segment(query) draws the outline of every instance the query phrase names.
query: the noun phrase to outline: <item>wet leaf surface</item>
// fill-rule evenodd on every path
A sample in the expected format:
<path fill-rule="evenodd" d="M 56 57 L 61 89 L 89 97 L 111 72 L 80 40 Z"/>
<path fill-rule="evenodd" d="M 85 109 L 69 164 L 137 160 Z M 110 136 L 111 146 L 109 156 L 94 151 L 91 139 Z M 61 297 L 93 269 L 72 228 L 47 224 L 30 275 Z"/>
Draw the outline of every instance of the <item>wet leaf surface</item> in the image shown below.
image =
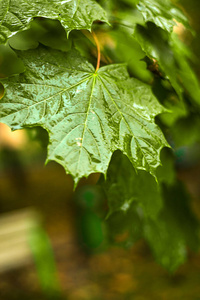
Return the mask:
<path fill-rule="evenodd" d="M 20 31 L 28 28 L 30 24 L 34 17 L 39 17 L 48 18 L 60 21 L 62 25 L 65 29 L 67 34 L 72 30 L 91 29 L 92 24 L 95 20 L 99 20 L 103 22 L 107 22 L 106 12 L 98 5 L 96 1 L 90 0 L 84 0 L 50 1 L 46 1 L 36 0 L 32 1 L 16 0 L 2 0 L 0 3 L 0 43 L 6 43 L 7 39 L 14 34 Z"/>
<path fill-rule="evenodd" d="M 159 103 L 151 91 L 151 87 L 135 79 L 129 77 L 126 66 L 122 64 L 107 65 L 95 72 L 94 67 L 79 55 L 77 51 L 72 50 L 66 54 L 58 51 L 41 47 L 36 50 L 32 50 L 18 53 L 26 68 L 26 72 L 20 75 L 2 81 L 5 89 L 5 95 L 0 104 L 0 121 L 7 124 L 14 130 L 26 127 L 41 126 L 48 131 L 50 139 L 47 161 L 55 160 L 65 168 L 66 172 L 72 174 L 76 184 L 81 177 L 86 177 L 90 174 L 100 172 L 106 174 L 109 163 L 113 152 L 118 149 L 127 155 L 135 168 L 146 170 L 155 176 L 155 171 L 160 163 L 160 152 L 163 147 L 168 145 L 161 131 L 154 121 L 154 116 L 166 110 Z"/>

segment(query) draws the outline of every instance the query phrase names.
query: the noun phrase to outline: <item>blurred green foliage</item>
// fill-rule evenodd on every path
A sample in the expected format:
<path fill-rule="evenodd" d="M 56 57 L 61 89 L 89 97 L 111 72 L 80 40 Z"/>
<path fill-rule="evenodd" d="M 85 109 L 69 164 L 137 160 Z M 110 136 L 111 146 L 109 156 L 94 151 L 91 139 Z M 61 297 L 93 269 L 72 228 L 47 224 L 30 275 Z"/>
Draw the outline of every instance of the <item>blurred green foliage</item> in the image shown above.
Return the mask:
<path fill-rule="evenodd" d="M 163 150 L 161 154 L 163 165 L 157 169 L 157 181 L 150 175 L 144 171 L 135 171 L 126 157 L 119 153 L 115 153 L 110 164 L 106 180 L 100 179 L 105 191 L 109 207 L 106 224 L 109 238 L 113 241 L 118 233 L 128 232 L 128 238 L 122 244 L 129 246 L 133 244 L 141 237 L 146 239 L 157 261 L 171 272 L 186 260 L 187 252 L 187 245 L 194 250 L 199 250 L 199 224 L 190 207 L 190 197 L 185 189 L 177 179 L 176 172 L 176 166 L 185 165 L 187 155 L 187 165 L 199 163 L 200 97 L 199 81 L 195 72 L 199 74 L 199 52 L 200 48 L 199 31 L 199 1 L 195 0 L 189 2 L 184 0 L 177 2 L 184 6 L 197 33 L 190 32 L 190 27 L 182 13 L 177 10 L 168 12 L 169 1 L 153 1 L 153 5 L 146 0 L 138 1 L 129 0 L 113 1 L 97 1 L 107 10 L 111 25 L 95 23 L 93 27 L 97 34 L 101 45 L 102 65 L 114 63 L 127 63 L 130 75 L 152 85 L 153 91 L 159 100 L 168 110 L 157 118 L 157 122 L 160 126 L 170 144 L 175 151 Z M 65 31 L 58 20 L 51 20 L 40 17 L 33 20 L 30 24 L 30 28 L 19 32 L 11 37 L 5 46 L 0 44 L 0 77 L 6 77 L 25 72 L 23 62 L 17 57 L 17 51 L 24 51 L 37 48 L 39 44 L 65 52 L 74 47 L 95 66 L 97 54 L 95 44 L 88 32 L 83 31 L 72 31 L 68 39 Z M 104 225 L 98 211 L 102 211 L 102 207 L 95 204 L 96 199 L 94 193 L 86 190 L 82 195 L 77 195 L 77 210 L 78 220 L 77 225 L 80 238 L 88 249 L 98 248 L 104 240 Z M 54 287 L 54 263 L 50 253 L 48 264 L 43 265 L 43 256 L 47 252 L 44 233 L 34 236 L 39 248 L 36 258 L 40 279 L 43 285 Z M 35 138 L 41 140 L 46 147 L 47 141 L 47 136 L 37 128 Z M 172 32 L 174 27 L 174 17 L 187 27 L 178 27 L 179 33 Z M 34 129 L 28 131 L 30 136 L 34 139 Z"/>

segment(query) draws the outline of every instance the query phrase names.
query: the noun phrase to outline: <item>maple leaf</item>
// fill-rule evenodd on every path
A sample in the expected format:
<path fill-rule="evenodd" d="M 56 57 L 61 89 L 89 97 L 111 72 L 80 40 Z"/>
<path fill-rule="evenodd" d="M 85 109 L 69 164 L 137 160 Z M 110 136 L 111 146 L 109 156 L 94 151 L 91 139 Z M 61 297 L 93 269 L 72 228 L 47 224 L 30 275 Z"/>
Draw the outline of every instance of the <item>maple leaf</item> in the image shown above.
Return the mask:
<path fill-rule="evenodd" d="M 106 173 L 113 152 L 118 149 L 127 155 L 135 168 L 147 170 L 153 175 L 160 162 L 160 151 L 163 147 L 168 145 L 160 129 L 154 122 L 154 116 L 165 110 L 157 101 L 151 91 L 151 87 L 135 79 L 129 77 L 125 65 L 120 64 L 104 66 L 96 72 L 93 66 L 76 51 L 72 50 L 66 54 L 56 50 L 40 47 L 36 50 L 18 52 L 18 56 L 22 59 L 27 71 L 17 76 L 2 80 L 5 88 L 4 98 L 0 102 L 0 121 L 10 126 L 13 130 L 26 127 L 41 126 L 49 132 L 50 142 L 48 149 L 48 160 L 54 160 L 63 165 L 67 173 L 73 174 L 76 184 L 81 177 L 86 177 L 90 174 L 96 172 Z"/>
<path fill-rule="evenodd" d="M 127 157 L 121 153 L 117 151 L 113 156 L 109 167 L 106 180 L 101 179 L 100 183 L 105 191 L 107 197 L 109 209 L 107 217 L 111 216 L 117 212 L 120 212 L 124 214 L 128 212 L 133 204 L 139 208 L 141 208 L 145 217 L 149 217 L 153 219 L 157 218 L 163 206 L 163 201 L 161 196 L 159 184 L 155 180 L 150 174 L 144 171 L 138 171 L 136 172 Z"/>
<path fill-rule="evenodd" d="M 91 30 L 92 23 L 96 20 L 98 20 L 109 23 L 108 22 L 105 10 L 94 0 L 72 0 L 60 1 L 51 0 L 47 1 L 35 0 L 30 1 L 20 0 L 0 0 L 0 43 L 6 43 L 7 39 L 11 36 L 15 34 L 19 31 L 29 28 L 30 23 L 34 17 L 41 17 L 59 20 L 65 29 L 67 34 L 72 30 L 76 29 L 80 30 L 85 29 Z"/>
<path fill-rule="evenodd" d="M 164 31 L 157 27 L 153 24 L 149 24 L 147 28 L 140 26 L 136 27 L 134 35 L 136 39 L 147 56 L 155 58 L 171 83 L 176 92 L 180 99 L 182 99 L 184 90 L 188 92 L 190 97 L 193 102 L 199 105 L 200 103 L 200 87 L 197 76 L 192 69 L 189 63 L 189 59 L 192 55 L 189 49 L 181 42 L 180 42 L 175 34 L 171 34 L 169 39 L 168 34 Z"/>
<path fill-rule="evenodd" d="M 150 22 L 154 23 L 159 27 L 169 32 L 172 32 L 173 30 L 174 25 L 176 25 L 175 20 L 183 24 L 187 27 L 189 27 L 187 18 L 184 15 L 177 7 L 172 4 L 170 0 L 140 0 L 137 6 L 138 9 L 142 14 L 145 22 Z"/>
<path fill-rule="evenodd" d="M 140 238 L 146 239 L 155 257 L 156 261 L 172 272 L 185 261 L 187 253 L 187 246 L 196 251 L 199 246 L 199 239 L 198 234 L 199 226 L 196 217 L 193 215 L 189 206 L 190 198 L 181 183 L 171 182 L 171 168 L 168 164 L 170 160 L 163 159 L 164 165 L 159 172 L 158 178 L 158 182 L 146 172 L 142 171 L 135 172 L 131 164 L 125 156 L 117 151 L 113 156 L 109 167 L 106 182 L 102 179 L 100 183 L 104 189 L 108 203 L 109 210 L 107 222 L 111 236 L 121 233 L 128 232 L 126 245 L 130 245 Z M 168 183 L 169 186 L 158 184 L 162 182 Z M 188 223 L 183 221 L 188 219 Z M 166 158 L 166 154 L 162 158 Z"/>

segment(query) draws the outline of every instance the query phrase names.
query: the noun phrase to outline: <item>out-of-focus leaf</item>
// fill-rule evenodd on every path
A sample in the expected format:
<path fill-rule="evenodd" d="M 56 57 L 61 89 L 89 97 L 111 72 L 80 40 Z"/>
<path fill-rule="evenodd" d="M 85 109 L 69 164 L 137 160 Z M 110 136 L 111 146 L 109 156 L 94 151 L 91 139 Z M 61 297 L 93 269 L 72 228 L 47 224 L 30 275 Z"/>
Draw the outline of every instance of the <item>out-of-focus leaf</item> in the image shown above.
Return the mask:
<path fill-rule="evenodd" d="M 180 183 L 174 183 L 175 179 L 173 164 L 173 158 L 165 148 L 162 153 L 162 160 L 165 162 L 163 167 L 158 168 L 158 181 L 166 185 L 158 185 L 152 177 L 147 173 L 140 171 L 136 174 L 128 159 L 120 153 L 116 152 L 113 156 L 108 172 L 106 181 L 101 182 L 106 194 L 109 208 L 108 219 L 109 236 L 115 236 L 125 234 L 124 244 L 127 245 L 134 242 L 141 237 L 145 238 L 151 248 L 156 260 L 167 269 L 172 272 L 185 261 L 187 254 L 187 246 L 194 250 L 198 250 L 199 246 L 199 224 L 196 218 L 193 214 L 190 208 L 190 199 L 186 191 Z M 119 222 L 124 224 L 119 227 Z"/>
<path fill-rule="evenodd" d="M 21 73 L 25 71 L 25 68 L 23 63 L 21 59 L 17 57 L 16 53 L 8 46 L 10 45 L 0 45 L 0 78 L 11 76 L 11 75 Z"/>
<path fill-rule="evenodd" d="M 182 97 L 183 88 L 180 83 L 177 76 L 177 68 L 174 53 L 169 44 L 169 37 L 167 33 L 159 28 L 152 24 L 148 24 L 148 29 L 141 26 L 137 26 L 134 34 L 137 40 L 143 49 L 149 57 L 156 59 L 161 67 L 161 69 L 165 72 L 166 76 L 170 81 L 173 87 L 181 99 Z"/>
<path fill-rule="evenodd" d="M 39 42 L 46 46 L 56 49 L 64 51 L 70 50 L 72 42 L 71 39 L 67 39 L 65 30 L 61 25 L 59 21 L 47 19 L 41 19 L 35 19 L 30 25 L 30 29 L 19 32 L 15 35 L 9 39 L 9 43 L 12 48 L 19 50 L 24 50 L 33 49 L 38 48 Z"/>
<path fill-rule="evenodd" d="M 188 61 L 188 58 L 192 59 L 192 54 L 188 48 L 181 42 L 175 34 L 173 34 L 172 37 L 172 45 L 175 57 L 176 63 L 177 65 L 178 63 L 177 75 L 180 79 L 181 84 L 183 85 L 186 91 L 193 101 L 199 105 L 200 103 L 200 89 L 199 80 L 198 80 L 196 75 L 192 69 Z"/>
<path fill-rule="evenodd" d="M 144 225 L 144 236 L 150 246 L 151 249 L 157 262 L 161 264 L 164 267 L 171 272 L 174 272 L 179 266 L 185 262 L 187 254 L 185 242 L 182 233 L 181 228 L 176 226 L 176 220 L 172 219 L 170 215 L 164 213 L 161 217 L 154 222 L 151 220 L 147 220 Z"/>
<path fill-rule="evenodd" d="M 42 228 L 38 226 L 38 227 L 30 232 L 29 239 L 29 243 L 36 267 L 37 272 L 40 284 L 42 289 L 48 297 L 52 297 L 55 299 L 60 298 L 61 294 L 61 289 L 59 283 L 53 251 L 50 241 L 46 233 Z"/>
<path fill-rule="evenodd" d="M 158 219 L 154 223 L 152 220 L 148 220 L 144 225 L 144 236 L 147 240 L 152 250 L 157 261 L 171 272 L 175 272 L 176 268 L 184 262 L 187 256 L 187 246 L 189 246 L 192 250 L 197 251 L 200 245 L 199 234 L 199 224 L 196 218 L 192 212 L 189 203 L 190 199 L 182 184 L 178 183 L 170 188 L 163 188 L 163 196 L 165 199 L 165 205 Z"/>
<path fill-rule="evenodd" d="M 66 53 L 40 47 L 39 49 L 22 52 L 18 52 L 26 67 L 26 73 L 3 81 L 5 89 L 5 95 L 0 104 L 0 121 L 7 124 L 13 129 L 17 129 L 25 127 L 42 126 L 49 132 L 50 140 L 48 151 L 48 160 L 54 160 L 63 165 L 67 173 L 73 174 L 76 184 L 81 177 L 87 177 L 90 173 L 100 172 L 106 174 L 108 166 L 112 153 L 118 149 L 127 155 L 135 168 L 145 170 L 153 175 L 160 162 L 160 152 L 163 147 L 168 145 L 160 129 L 154 122 L 154 116 L 164 111 L 164 107 L 160 105 L 151 91 L 151 87 L 135 79 L 130 78 L 124 65 L 110 65 L 100 68 L 96 73 L 93 66 L 80 56 L 76 50 Z"/>
<path fill-rule="evenodd" d="M 165 199 L 166 212 L 168 210 L 169 214 L 173 217 L 178 227 L 180 228 L 186 244 L 191 249 L 194 251 L 198 251 L 200 244 L 200 234 L 199 236 L 200 231 L 199 222 L 193 212 L 191 208 L 191 198 L 183 184 L 184 183 L 178 182 L 171 188 L 163 188 L 163 196 Z"/>
<path fill-rule="evenodd" d="M 132 203 L 127 211 L 116 211 L 106 220 L 107 234 L 108 237 L 110 241 L 128 247 L 132 246 L 136 241 L 143 237 L 143 222 L 141 216 L 143 213 L 136 202 L 132 202 Z"/>
<path fill-rule="evenodd" d="M 169 127 L 174 126 L 172 125 L 176 126 L 176 121 L 184 117 L 187 117 L 189 113 L 188 109 L 184 102 L 185 101 L 181 101 L 176 97 L 174 96 L 165 100 L 163 104 L 165 105 L 165 107 L 169 109 L 169 112 L 164 113 L 158 117 L 161 119 L 162 123 Z"/>
<path fill-rule="evenodd" d="M 186 17 L 182 12 L 180 9 L 173 5 L 171 1 L 169 0 L 140 0 L 138 4 L 137 3 L 137 7 L 142 14 L 145 21 L 146 22 L 150 22 L 154 23 L 159 27 L 169 32 L 172 32 L 175 24 L 175 20 L 185 25 L 185 26 L 189 26 L 188 21 Z"/>
<path fill-rule="evenodd" d="M 79 219 L 78 222 L 79 228 L 78 229 L 81 241 L 90 249 L 92 249 L 96 248 L 100 246 L 104 239 L 102 221 L 93 211 L 89 210 L 88 211 L 84 211 L 79 215 Z"/>
<path fill-rule="evenodd" d="M 109 210 L 107 218 L 108 230 L 111 240 L 113 239 L 115 235 L 126 233 L 128 234 L 127 239 L 123 242 L 127 246 L 143 236 L 143 218 L 157 219 L 163 204 L 159 186 L 151 175 L 143 171 L 136 172 L 127 157 L 123 155 L 119 152 L 115 152 L 112 158 L 108 171 L 106 180 L 102 179 L 100 183 L 104 190 L 108 201 Z"/>
<path fill-rule="evenodd" d="M 137 24 L 144 25 L 145 25 L 145 22 L 141 13 L 137 10 L 135 6 L 131 7 L 125 7 L 120 8 L 116 7 L 112 16 L 112 21 L 113 25 L 115 25 L 127 30 L 131 34 L 135 33 L 134 32 L 134 30 Z"/>
<path fill-rule="evenodd" d="M 176 179 L 176 176 L 174 164 L 175 162 L 175 158 L 170 149 L 164 148 L 161 152 L 161 158 L 162 166 L 159 166 L 157 169 L 157 176 L 159 183 L 164 183 L 168 185 L 173 185 Z"/>
<path fill-rule="evenodd" d="M 105 11 L 109 11 L 111 13 L 118 13 L 118 11 L 128 8 L 136 8 L 136 4 L 140 1 L 138 0 L 117 0 L 119 1 L 111 0 L 98 0 L 99 4 L 107 10 Z"/>
<path fill-rule="evenodd" d="M 176 148 L 184 146 L 192 146 L 196 143 L 200 141 L 200 120 L 199 115 L 191 114 L 186 118 L 182 118 L 175 123 L 174 125 L 170 130 L 173 141 L 174 141 L 174 145 Z"/>
<path fill-rule="evenodd" d="M 170 81 L 178 96 L 182 99 L 184 90 L 188 91 L 191 98 L 195 103 L 200 104 L 200 88 L 197 79 L 188 62 L 188 57 L 187 52 L 184 44 L 177 42 L 177 39 L 172 36 L 174 35 L 169 36 L 166 32 L 156 27 L 152 24 L 148 24 L 148 29 L 138 25 L 136 28 L 134 35 L 141 46 L 148 56 L 156 59 L 164 72 L 166 76 Z"/>
<path fill-rule="evenodd" d="M 109 211 L 108 215 L 112 215 L 114 213 L 118 211 L 127 212 L 133 203 L 137 203 L 138 208 L 140 207 L 146 216 L 152 218 L 156 218 L 162 207 L 162 199 L 160 193 L 159 186 L 151 175 L 144 171 L 140 171 L 136 172 L 127 157 L 123 155 L 119 152 L 116 152 L 113 156 L 108 172 L 106 181 L 102 184 L 105 190 L 108 198 Z"/>
<path fill-rule="evenodd" d="M 115 54 L 116 54 L 118 61 L 125 62 L 127 62 L 132 75 L 142 80 L 148 82 L 152 79 L 152 75 L 148 69 L 147 71 L 147 66 L 143 59 L 144 59 L 145 55 L 137 41 L 135 40 L 133 36 L 132 36 L 124 30 L 117 30 L 113 32 L 112 33 L 112 37 L 113 37 L 116 44 Z"/>

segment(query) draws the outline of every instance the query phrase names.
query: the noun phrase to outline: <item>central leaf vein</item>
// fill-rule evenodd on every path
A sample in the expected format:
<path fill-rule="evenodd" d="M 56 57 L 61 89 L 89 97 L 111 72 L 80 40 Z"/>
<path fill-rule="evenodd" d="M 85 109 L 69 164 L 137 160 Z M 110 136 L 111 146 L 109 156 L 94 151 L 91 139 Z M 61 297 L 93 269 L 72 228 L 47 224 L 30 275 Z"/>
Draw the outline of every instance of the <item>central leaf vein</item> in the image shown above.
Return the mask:
<path fill-rule="evenodd" d="M 92 98 L 95 86 L 96 80 L 96 76 L 93 75 L 93 81 L 91 90 L 90 97 L 87 110 L 86 117 L 84 125 L 84 127 L 82 135 L 82 141 L 79 152 L 79 156 L 77 166 L 77 170 L 79 170 L 80 159 L 83 143 L 84 145 L 85 131 L 87 126 L 88 116 L 89 114 L 92 101 Z"/>

